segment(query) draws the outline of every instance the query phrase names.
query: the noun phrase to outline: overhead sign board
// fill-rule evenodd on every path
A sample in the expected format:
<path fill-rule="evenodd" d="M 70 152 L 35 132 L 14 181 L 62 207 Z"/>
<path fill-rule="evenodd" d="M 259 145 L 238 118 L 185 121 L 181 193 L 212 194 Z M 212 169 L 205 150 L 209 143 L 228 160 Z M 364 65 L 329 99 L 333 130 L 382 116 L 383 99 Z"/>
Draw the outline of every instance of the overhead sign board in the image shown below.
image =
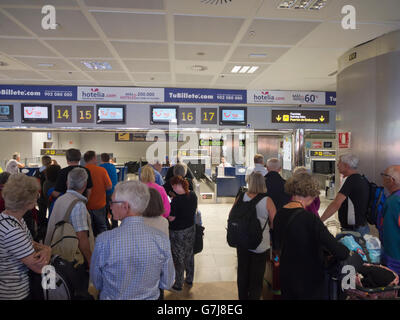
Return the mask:
<path fill-rule="evenodd" d="M 61 100 L 76 101 L 77 97 L 77 86 L 35 86 L 13 85 L 0 85 L 0 100 Z"/>
<path fill-rule="evenodd" d="M 98 101 L 121 102 L 164 102 L 164 88 L 152 88 L 130 87 L 78 87 L 77 92 L 77 97 L 78 101 Z"/>
<path fill-rule="evenodd" d="M 329 157 L 334 158 L 336 155 L 336 151 L 332 150 L 322 150 L 320 151 L 310 150 L 310 157 Z"/>
<path fill-rule="evenodd" d="M 272 123 L 281 123 L 285 124 L 290 123 L 313 123 L 320 124 L 329 123 L 329 111 L 325 111 L 303 110 L 272 110 Z"/>
<path fill-rule="evenodd" d="M 247 103 L 252 104 L 280 104 L 311 105 L 326 105 L 326 92 L 288 91 L 281 91 L 259 90 L 247 90 Z"/>

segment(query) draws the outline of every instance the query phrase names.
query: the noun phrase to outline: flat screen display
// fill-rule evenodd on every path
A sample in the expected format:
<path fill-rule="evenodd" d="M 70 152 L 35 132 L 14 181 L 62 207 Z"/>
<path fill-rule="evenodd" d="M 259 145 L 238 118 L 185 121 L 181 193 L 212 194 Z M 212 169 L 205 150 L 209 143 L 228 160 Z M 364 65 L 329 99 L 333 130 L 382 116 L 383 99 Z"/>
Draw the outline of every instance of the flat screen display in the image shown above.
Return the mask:
<path fill-rule="evenodd" d="M 4 122 L 11 121 L 11 123 L 14 119 L 13 114 L 13 105 L 4 105 L 0 104 L 0 122 Z"/>
<path fill-rule="evenodd" d="M 125 122 L 125 105 L 97 105 L 97 123 L 102 124 L 124 124 Z"/>
<path fill-rule="evenodd" d="M 177 115 L 178 107 L 165 107 L 151 106 L 151 113 L 150 117 L 151 121 L 151 124 L 167 124 L 171 122 L 176 122 L 176 124 L 178 120 Z"/>
<path fill-rule="evenodd" d="M 324 174 L 334 174 L 335 172 L 335 161 L 323 161 L 315 160 L 317 161 L 313 161 L 313 173 Z"/>
<path fill-rule="evenodd" d="M 220 107 L 220 124 L 225 125 L 223 124 L 240 125 L 247 125 L 247 108 L 245 107 L 230 107 L 226 108 L 224 107 Z"/>
<path fill-rule="evenodd" d="M 23 104 L 21 105 L 22 121 L 24 123 L 51 123 L 51 104 Z"/>

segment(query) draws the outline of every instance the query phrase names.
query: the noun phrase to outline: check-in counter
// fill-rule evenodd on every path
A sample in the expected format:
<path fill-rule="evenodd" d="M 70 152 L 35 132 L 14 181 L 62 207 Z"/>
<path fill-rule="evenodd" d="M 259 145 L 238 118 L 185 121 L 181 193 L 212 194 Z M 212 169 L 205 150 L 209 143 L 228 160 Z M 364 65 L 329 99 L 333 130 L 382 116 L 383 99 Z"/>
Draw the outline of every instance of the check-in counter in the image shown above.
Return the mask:
<path fill-rule="evenodd" d="M 34 176 L 35 172 L 41 168 L 37 167 L 26 167 L 24 168 L 20 168 L 20 172 L 25 174 L 29 176 Z"/>
<path fill-rule="evenodd" d="M 115 166 L 116 168 L 118 178 L 118 182 L 126 180 L 125 179 L 125 178 L 127 171 L 127 167 L 125 166 Z"/>
<path fill-rule="evenodd" d="M 245 176 L 246 168 L 241 166 L 236 166 L 234 167 L 216 168 L 216 197 L 235 197 L 240 187 L 247 185 L 245 181 Z M 224 174 L 222 176 L 221 174 L 222 169 Z"/>

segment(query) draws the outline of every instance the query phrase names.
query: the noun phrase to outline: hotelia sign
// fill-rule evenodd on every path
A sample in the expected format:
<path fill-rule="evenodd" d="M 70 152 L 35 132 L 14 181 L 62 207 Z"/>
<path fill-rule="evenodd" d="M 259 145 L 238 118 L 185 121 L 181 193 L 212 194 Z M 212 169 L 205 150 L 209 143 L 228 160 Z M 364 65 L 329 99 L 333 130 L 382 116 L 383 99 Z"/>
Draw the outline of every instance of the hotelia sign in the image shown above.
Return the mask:
<path fill-rule="evenodd" d="M 306 105 L 336 105 L 336 92 L 308 91 L 281 91 L 259 90 L 238 90 L 216 89 L 180 88 L 157 88 L 133 87 L 59 86 L 41 86 L 7 85 L 0 85 L 0 100 L 42 100 L 87 101 L 126 102 L 173 103 L 201 103 L 224 104 L 245 104 Z"/>

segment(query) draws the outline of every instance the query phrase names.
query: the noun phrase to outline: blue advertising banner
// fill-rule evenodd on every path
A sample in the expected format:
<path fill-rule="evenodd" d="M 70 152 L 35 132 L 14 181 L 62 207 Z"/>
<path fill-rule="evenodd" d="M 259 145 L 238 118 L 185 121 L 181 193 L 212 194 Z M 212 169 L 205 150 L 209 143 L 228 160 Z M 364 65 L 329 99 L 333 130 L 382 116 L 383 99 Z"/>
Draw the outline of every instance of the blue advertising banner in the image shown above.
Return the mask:
<path fill-rule="evenodd" d="M 164 96 L 165 102 L 196 103 L 213 103 L 236 104 L 247 104 L 247 90 L 235 90 L 213 89 L 203 89 L 181 88 L 165 88 Z"/>
<path fill-rule="evenodd" d="M 326 92 L 326 100 L 325 104 L 328 105 L 336 105 L 336 92 Z"/>
<path fill-rule="evenodd" d="M 77 101 L 77 86 L 35 86 L 13 85 L 0 85 L 0 100 L 62 100 Z"/>

